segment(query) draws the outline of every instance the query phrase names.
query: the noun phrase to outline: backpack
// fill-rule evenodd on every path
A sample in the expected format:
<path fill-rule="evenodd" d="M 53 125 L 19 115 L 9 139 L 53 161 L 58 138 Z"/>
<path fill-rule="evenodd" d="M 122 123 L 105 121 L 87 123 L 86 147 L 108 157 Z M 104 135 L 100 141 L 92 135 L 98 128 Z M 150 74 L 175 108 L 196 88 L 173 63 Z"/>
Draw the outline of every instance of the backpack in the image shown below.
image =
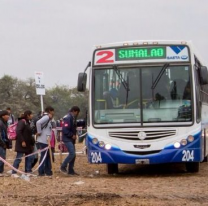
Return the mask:
<path fill-rule="evenodd" d="M 16 140 L 17 135 L 16 130 L 18 122 L 14 122 L 16 123 L 9 125 L 7 129 L 8 139 L 11 140 Z M 26 124 L 25 120 L 23 120 L 25 123 Z"/>
<path fill-rule="evenodd" d="M 44 114 L 42 115 L 38 115 L 34 118 L 31 120 L 30 126 L 32 130 L 32 134 L 35 135 L 37 134 L 37 129 L 36 125 L 37 121 L 41 119 L 43 116 L 47 115 L 49 114 Z M 50 121 L 50 119 L 49 119 L 46 124 L 42 125 L 41 128 L 41 129 L 46 128 L 48 124 Z"/>
<path fill-rule="evenodd" d="M 41 119 L 42 115 L 38 115 L 36 116 L 31 120 L 30 125 L 32 132 L 33 135 L 36 135 L 37 131 L 36 124 L 39 119 Z"/>

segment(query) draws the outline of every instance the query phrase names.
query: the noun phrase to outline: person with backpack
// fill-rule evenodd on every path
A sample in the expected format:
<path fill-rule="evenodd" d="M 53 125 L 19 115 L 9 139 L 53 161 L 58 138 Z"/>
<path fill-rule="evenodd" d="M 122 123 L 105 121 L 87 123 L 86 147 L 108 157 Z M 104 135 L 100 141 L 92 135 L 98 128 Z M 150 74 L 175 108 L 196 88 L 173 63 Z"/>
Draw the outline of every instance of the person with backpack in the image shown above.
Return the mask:
<path fill-rule="evenodd" d="M 61 172 L 64 174 L 71 176 L 78 175 L 74 170 L 74 166 L 76 155 L 75 147 L 76 137 L 76 119 L 79 114 L 80 110 L 81 109 L 77 106 L 73 106 L 70 110 L 68 114 L 64 117 L 64 120 L 62 130 L 62 140 L 67 148 L 67 149 L 69 153 L 68 155 L 63 162 L 61 166 L 60 171 Z"/>
<path fill-rule="evenodd" d="M 9 140 L 7 134 L 7 122 L 9 118 L 9 113 L 5 110 L 1 111 L 0 112 L 0 157 L 4 159 L 6 159 L 6 149 L 10 148 L 9 147 Z M 0 163 L 0 177 L 5 176 L 3 175 L 4 169 L 4 164 L 1 160 Z"/>
<path fill-rule="evenodd" d="M 32 135 L 32 131 L 30 126 L 30 122 L 33 116 L 32 112 L 30 110 L 26 110 L 24 113 L 24 115 L 19 118 L 18 117 L 18 121 L 16 129 L 16 134 L 17 134 L 16 138 L 15 151 L 17 152 L 16 157 L 15 161 L 14 159 L 13 167 L 17 169 L 18 169 L 24 155 L 28 155 L 32 153 L 35 143 L 34 137 Z M 26 173 L 30 173 L 32 172 L 32 168 L 33 156 L 30 156 L 25 158 L 25 171 Z M 19 176 L 15 173 L 18 173 L 14 170 L 12 170 L 12 177 L 18 178 Z"/>
<path fill-rule="evenodd" d="M 37 132 L 36 136 L 37 138 L 37 148 L 41 150 L 47 147 L 48 147 L 48 137 L 51 137 L 52 130 L 52 126 L 51 121 L 53 119 L 54 113 L 54 108 L 50 106 L 49 106 L 45 108 L 45 112 L 43 114 L 42 118 L 38 120 L 36 124 Z M 48 150 L 41 152 L 40 161 L 39 159 L 39 164 L 41 163 L 44 157 L 46 152 L 47 152 L 46 157 L 42 164 L 43 165 L 40 165 L 38 172 L 39 172 L 39 176 L 51 176 L 52 174 L 52 166 L 50 160 L 50 155 Z"/>
<path fill-rule="evenodd" d="M 9 115 L 9 119 L 7 123 L 8 123 L 8 125 L 14 124 L 15 122 L 15 118 L 11 111 L 11 109 L 12 108 L 8 107 L 5 109 L 8 111 Z"/>

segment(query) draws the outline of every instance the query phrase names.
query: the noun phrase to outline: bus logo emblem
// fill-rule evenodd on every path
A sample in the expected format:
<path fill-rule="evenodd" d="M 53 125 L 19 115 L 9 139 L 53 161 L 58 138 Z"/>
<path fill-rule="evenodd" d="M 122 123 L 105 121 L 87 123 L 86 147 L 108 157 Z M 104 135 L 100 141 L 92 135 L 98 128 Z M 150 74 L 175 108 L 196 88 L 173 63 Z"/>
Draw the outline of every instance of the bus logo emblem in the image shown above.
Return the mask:
<path fill-rule="evenodd" d="M 146 137 L 146 133 L 144 132 L 139 132 L 138 135 L 137 135 L 140 140 L 144 140 Z"/>
<path fill-rule="evenodd" d="M 182 45 L 178 46 L 170 46 L 171 49 L 177 54 L 178 54 L 186 47 Z"/>

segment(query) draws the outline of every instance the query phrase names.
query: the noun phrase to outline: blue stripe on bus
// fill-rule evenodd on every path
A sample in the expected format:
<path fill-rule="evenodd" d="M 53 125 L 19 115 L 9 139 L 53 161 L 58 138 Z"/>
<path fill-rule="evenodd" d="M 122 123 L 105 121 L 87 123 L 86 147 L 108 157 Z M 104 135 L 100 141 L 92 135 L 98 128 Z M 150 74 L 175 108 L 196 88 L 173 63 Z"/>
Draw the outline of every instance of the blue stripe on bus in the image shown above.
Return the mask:
<path fill-rule="evenodd" d="M 194 136 L 194 141 L 190 143 L 189 142 L 186 146 L 182 146 L 178 149 L 174 148 L 174 146 L 173 145 L 169 145 L 159 152 L 154 154 L 140 155 L 129 154 L 124 152 L 117 147 L 113 147 L 109 150 L 103 149 L 105 148 L 100 148 L 96 143 L 96 145 L 92 143 L 92 138 L 88 136 L 86 144 L 87 144 L 88 152 L 88 161 L 91 163 L 112 163 L 135 164 L 136 160 L 143 159 L 147 159 L 149 160 L 149 164 L 170 163 L 175 162 L 185 162 L 189 161 L 198 162 L 202 161 L 201 140 L 201 132 L 195 135 Z M 188 158 L 186 161 L 182 160 L 184 157 L 185 153 L 193 155 L 193 159 Z M 93 160 L 95 154 L 96 156 L 100 155 L 100 157 L 96 160 L 97 159 Z"/>

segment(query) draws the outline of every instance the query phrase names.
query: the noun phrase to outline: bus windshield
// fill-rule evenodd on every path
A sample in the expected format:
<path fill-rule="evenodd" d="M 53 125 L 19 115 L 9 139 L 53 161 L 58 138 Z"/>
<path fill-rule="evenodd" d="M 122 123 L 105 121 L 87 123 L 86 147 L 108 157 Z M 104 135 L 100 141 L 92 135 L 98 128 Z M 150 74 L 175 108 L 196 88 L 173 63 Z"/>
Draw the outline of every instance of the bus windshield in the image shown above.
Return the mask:
<path fill-rule="evenodd" d="M 190 66 L 181 66 L 183 65 L 171 66 L 166 64 L 162 66 L 130 67 L 126 68 L 120 67 L 113 67 L 98 69 L 94 69 L 93 76 L 94 80 L 93 89 L 94 90 L 92 98 L 93 102 L 93 108 L 94 124 L 140 123 L 173 122 L 188 122 L 192 121 L 192 97 L 190 71 Z"/>

